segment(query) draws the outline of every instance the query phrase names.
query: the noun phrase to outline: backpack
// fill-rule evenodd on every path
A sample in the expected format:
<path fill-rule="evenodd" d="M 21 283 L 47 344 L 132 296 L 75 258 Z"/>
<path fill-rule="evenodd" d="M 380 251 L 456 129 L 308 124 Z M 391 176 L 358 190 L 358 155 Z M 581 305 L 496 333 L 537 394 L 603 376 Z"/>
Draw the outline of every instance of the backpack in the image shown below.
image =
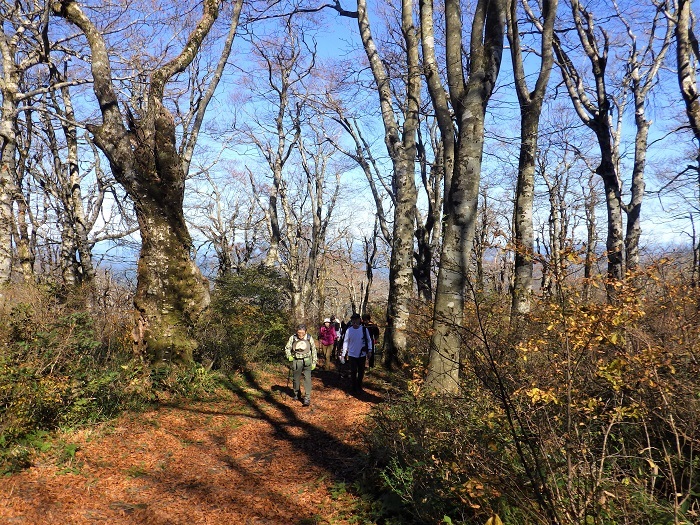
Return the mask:
<path fill-rule="evenodd" d="M 307 358 L 311 356 L 311 352 L 310 335 L 306 333 L 306 335 L 303 339 L 299 339 L 296 335 L 292 336 L 294 337 L 292 345 L 292 353 L 296 359 L 303 359 Z"/>

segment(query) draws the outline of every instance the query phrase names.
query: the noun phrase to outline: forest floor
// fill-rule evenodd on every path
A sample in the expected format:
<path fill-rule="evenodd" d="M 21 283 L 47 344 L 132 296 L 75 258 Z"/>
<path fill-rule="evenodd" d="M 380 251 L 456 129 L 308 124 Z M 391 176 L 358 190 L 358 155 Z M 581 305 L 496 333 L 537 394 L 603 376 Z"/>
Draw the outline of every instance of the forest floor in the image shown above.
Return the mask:
<path fill-rule="evenodd" d="M 366 376 L 364 393 L 354 397 L 347 393 L 348 384 L 334 371 L 315 370 L 313 374 L 312 406 L 307 408 L 293 398 L 286 367 L 281 366 L 264 370 L 258 369 L 235 378 L 227 392 L 207 401 L 163 402 L 147 412 L 125 414 L 114 421 L 64 436 L 63 458 L 48 453 L 27 470 L 2 478 L 0 485 L 0 524 L 109 524 L 188 525 L 192 524 L 275 525 L 349 524 L 358 522 L 353 513 L 362 500 L 351 487 L 363 468 L 359 460 L 366 449 L 363 439 L 363 425 L 373 406 L 381 401 L 386 387 L 376 374 Z"/>

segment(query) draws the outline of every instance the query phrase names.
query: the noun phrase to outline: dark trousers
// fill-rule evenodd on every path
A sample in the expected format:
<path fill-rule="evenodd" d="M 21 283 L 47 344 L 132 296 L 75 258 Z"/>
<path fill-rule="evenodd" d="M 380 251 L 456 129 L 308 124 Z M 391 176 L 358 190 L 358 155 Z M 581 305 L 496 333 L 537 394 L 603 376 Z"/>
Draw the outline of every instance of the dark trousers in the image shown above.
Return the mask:
<path fill-rule="evenodd" d="M 359 357 L 353 357 L 349 356 L 350 369 L 351 381 L 351 391 L 356 391 L 362 389 L 362 382 L 364 374 L 366 360 L 366 356 Z"/>

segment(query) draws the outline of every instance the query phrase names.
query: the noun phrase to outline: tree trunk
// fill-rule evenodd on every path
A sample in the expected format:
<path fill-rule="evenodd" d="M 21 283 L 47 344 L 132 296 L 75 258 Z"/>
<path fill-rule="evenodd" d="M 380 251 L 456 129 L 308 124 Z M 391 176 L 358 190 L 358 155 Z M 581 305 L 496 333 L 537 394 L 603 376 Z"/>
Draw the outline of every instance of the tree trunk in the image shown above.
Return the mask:
<path fill-rule="evenodd" d="M 3 44 L 0 48 L 2 52 L 2 78 L 0 78 L 0 93 L 2 97 L 2 112 L 0 116 L 0 283 L 8 283 L 11 278 L 13 255 L 12 249 L 14 224 L 13 205 L 17 189 L 16 183 L 17 127 L 17 100 L 19 76 L 15 63 L 15 57 L 12 48 L 6 40 L 7 37 L 0 27 L 0 36 Z"/>
<path fill-rule="evenodd" d="M 696 184 L 700 188 L 700 98 L 694 66 L 700 58 L 700 51 L 698 47 L 698 42 L 691 25 L 691 8 L 692 0 L 678 0 L 675 31 L 677 68 L 677 75 L 679 86 L 684 103 L 689 124 L 697 143 L 696 156 L 696 167 L 697 173 Z M 700 241 L 696 245 L 694 238 L 693 248 L 695 264 L 693 270 L 696 284 L 700 285 Z M 695 53 L 695 60 L 692 59 Z"/>
<path fill-rule="evenodd" d="M 409 307 L 413 291 L 413 277 L 412 273 L 414 224 L 417 195 L 415 180 L 416 136 L 421 87 L 417 33 L 413 21 L 413 1 L 402 0 L 401 14 L 403 39 L 405 44 L 407 77 L 406 100 L 401 102 L 403 107 L 403 126 L 397 123 L 390 80 L 372 37 L 367 9 L 366 0 L 358 0 L 357 16 L 359 32 L 377 87 L 384 129 L 384 139 L 393 167 L 393 185 L 395 201 L 394 220 L 392 235 L 392 249 L 389 267 L 389 291 L 385 340 L 387 344 L 383 365 L 390 369 L 399 363 L 401 354 L 405 352 L 407 343 L 406 332 L 410 312 Z"/>
<path fill-rule="evenodd" d="M 17 206 L 17 214 L 15 236 L 15 244 L 17 251 L 17 260 L 24 282 L 31 282 L 34 277 L 34 267 L 35 257 L 34 242 L 28 226 L 28 222 L 31 218 L 27 202 L 19 187 L 15 195 L 15 199 Z M 34 227 L 33 232 L 37 231 Z"/>
<path fill-rule="evenodd" d="M 511 309 L 512 318 L 529 313 L 531 308 L 533 269 L 534 234 L 533 226 L 534 179 L 539 119 L 539 112 L 530 112 L 522 106 L 521 129 L 521 140 L 517 184 L 515 197 L 514 218 L 514 251 L 515 251 Z"/>
<path fill-rule="evenodd" d="M 273 165 L 273 183 L 270 188 L 270 192 L 268 200 L 268 207 L 266 214 L 269 232 L 269 246 L 263 264 L 268 268 L 273 268 L 277 265 L 279 257 L 279 247 L 281 239 L 280 223 L 278 211 L 278 199 L 279 191 L 282 181 L 282 166 Z"/>
<path fill-rule="evenodd" d="M 432 269 L 432 247 L 430 241 L 430 232 L 425 227 L 419 226 L 415 232 L 417 247 L 413 270 L 413 274 L 416 282 L 418 297 L 425 302 L 431 302 L 433 297 L 431 277 Z"/>
<path fill-rule="evenodd" d="M 68 152 L 67 158 L 68 162 L 68 190 L 67 206 L 71 211 L 73 222 L 71 226 L 75 230 L 74 240 L 75 244 L 73 249 L 77 251 L 80 257 L 81 277 L 83 284 L 90 288 L 94 285 L 96 273 L 92 260 L 92 248 L 88 239 L 90 228 L 84 211 L 79 171 L 77 130 L 74 124 L 75 116 L 68 87 L 63 87 L 62 94 L 67 119 L 62 123 L 67 142 Z"/>
<path fill-rule="evenodd" d="M 174 119 L 162 102 L 166 83 L 176 74 L 185 70 L 196 55 L 218 15 L 218 0 L 204 0 L 203 15 L 180 54 L 152 74 L 149 89 L 147 109 L 140 119 L 129 113 L 130 130 L 125 127 L 114 86 L 106 44 L 101 33 L 74 0 L 53 2 L 54 12 L 78 27 L 85 35 L 91 50 L 91 65 L 94 82 L 93 88 L 101 109 L 103 124 L 88 127 L 97 145 L 108 159 L 116 180 L 123 186 L 134 203 L 142 241 L 137 271 L 137 288 L 134 301 L 136 312 L 134 335 L 135 352 L 155 362 L 165 360 L 180 363 L 190 363 L 196 342 L 188 331 L 209 302 L 209 287 L 191 257 L 193 247 L 184 219 L 183 204 L 186 175 L 182 158 L 177 152 Z"/>
<path fill-rule="evenodd" d="M 700 142 L 700 94 L 698 90 L 695 71 L 692 58 L 695 52 L 696 60 L 700 60 L 697 49 L 697 41 L 691 26 L 691 8 L 692 0 L 678 0 L 676 25 L 675 30 L 677 69 L 677 76 L 681 93 L 685 104 L 690 126 L 697 141 Z M 698 158 L 700 162 L 700 149 Z M 695 51 L 692 45 L 696 46 Z"/>
<path fill-rule="evenodd" d="M 433 317 L 433 333 L 426 386 L 442 393 L 456 393 L 459 387 L 461 333 L 466 297 L 466 282 L 478 210 L 478 196 L 484 137 L 484 122 L 486 107 L 492 93 L 500 68 L 505 26 L 504 1 L 478 0 L 472 25 L 469 78 L 465 85 L 462 64 L 462 31 L 460 1 L 448 0 L 445 9 L 447 44 L 446 58 L 450 98 L 457 120 L 457 144 L 454 171 L 449 185 L 445 190 L 445 216 L 442 236 L 443 240 Z"/>
<path fill-rule="evenodd" d="M 141 235 L 142 243 L 137 272 L 138 281 L 134 304 L 139 313 L 139 322 L 144 331 L 137 341 L 153 363 L 164 360 L 182 363 L 190 363 L 196 342 L 188 331 L 209 301 L 209 290 L 206 282 L 190 255 L 192 243 L 185 223 L 179 189 L 168 195 L 149 195 L 155 188 L 149 188 L 136 202 L 135 207 Z M 180 169 L 179 159 L 173 167 Z"/>
<path fill-rule="evenodd" d="M 624 265 L 624 252 L 621 190 L 613 158 L 613 153 L 607 128 L 597 133 L 601 154 L 601 161 L 596 171 L 603 181 L 606 201 L 607 221 L 606 251 L 608 264 L 607 269 L 608 283 L 606 287 L 609 299 L 615 300 L 616 296 L 614 282 L 622 280 L 625 274 Z"/>
<path fill-rule="evenodd" d="M 530 93 L 527 86 L 521 49 L 520 32 L 518 26 L 517 0 L 510 0 L 508 12 L 508 38 L 511 45 L 511 55 L 515 77 L 515 81 L 521 113 L 521 137 L 517 183 L 514 212 L 515 254 L 512 293 L 512 316 L 516 317 L 530 312 L 532 293 L 534 240 L 533 223 L 534 180 L 540 113 L 553 62 L 553 32 L 558 0 L 546 0 L 542 6 L 542 14 L 544 21 L 541 37 L 541 50 L 542 62 L 534 91 Z"/>
<path fill-rule="evenodd" d="M 597 233 L 596 211 L 597 201 L 594 183 L 591 176 L 591 180 L 589 180 L 589 194 L 584 196 L 585 202 L 586 227 L 587 235 L 587 239 L 584 264 L 584 278 L 583 297 L 584 301 L 590 300 L 593 272 L 596 259 Z"/>
<path fill-rule="evenodd" d="M 645 188 L 645 182 L 644 177 L 649 129 L 649 123 L 644 117 L 643 100 L 636 104 L 635 120 L 637 128 L 635 140 L 634 167 L 633 165 L 630 203 L 624 207 L 627 218 L 626 230 L 624 242 L 626 267 L 627 271 L 635 270 L 639 264 L 639 243 L 641 235 L 641 211 Z"/>
<path fill-rule="evenodd" d="M 388 343 L 385 355 L 384 366 L 389 369 L 399 364 L 407 347 L 406 333 L 410 311 L 409 307 L 413 292 L 413 285 L 414 221 L 417 196 L 414 177 L 415 173 L 414 163 L 415 147 L 404 150 L 405 159 L 399 162 L 394 162 L 394 184 L 396 195 L 396 203 L 392 236 L 393 241 L 389 269 L 390 284 L 388 298 L 386 339 Z"/>

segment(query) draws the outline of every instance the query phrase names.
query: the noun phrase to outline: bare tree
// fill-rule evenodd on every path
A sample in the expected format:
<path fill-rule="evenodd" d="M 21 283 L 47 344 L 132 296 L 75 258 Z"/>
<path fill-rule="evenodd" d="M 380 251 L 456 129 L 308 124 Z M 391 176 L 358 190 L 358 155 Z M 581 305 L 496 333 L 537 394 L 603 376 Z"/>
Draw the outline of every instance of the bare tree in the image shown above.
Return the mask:
<path fill-rule="evenodd" d="M 512 289 L 512 319 L 520 315 L 529 313 L 531 306 L 534 240 L 533 225 L 533 209 L 535 182 L 534 178 L 540 116 L 543 102 L 553 63 L 553 49 L 552 45 L 555 19 L 559 0 L 544 0 L 542 4 L 542 29 L 540 47 L 541 64 L 534 89 L 530 91 L 527 84 L 523 58 L 523 46 L 518 18 L 518 0 L 510 0 L 507 14 L 508 24 L 508 38 L 511 48 L 511 54 L 515 83 L 521 114 L 520 145 L 517 185 L 515 195 L 514 220 L 514 277 Z"/>
<path fill-rule="evenodd" d="M 269 234 L 269 247 L 265 260 L 265 265 L 271 267 L 277 265 L 280 259 L 279 251 L 283 238 L 281 221 L 279 215 L 281 194 L 284 184 L 283 174 L 285 166 L 296 147 L 301 135 L 302 102 L 293 98 L 293 88 L 311 74 L 315 53 L 312 49 L 311 60 L 305 63 L 304 49 L 307 44 L 292 24 L 286 24 L 280 37 L 251 38 L 253 51 L 260 68 L 266 76 L 263 83 L 261 77 L 250 78 L 250 85 L 271 108 L 272 114 L 264 108 L 256 109 L 243 129 L 243 133 L 265 160 L 270 170 L 272 183 L 269 187 L 268 204 L 266 212 Z"/>
<path fill-rule="evenodd" d="M 395 202 L 391 258 L 389 266 L 390 285 L 388 303 L 386 336 L 387 348 L 384 358 L 384 367 L 391 368 L 396 366 L 407 346 L 406 330 L 410 313 L 409 306 L 413 291 L 413 280 L 414 226 L 417 195 L 415 180 L 416 134 L 419 123 L 419 107 L 421 88 L 421 75 L 419 60 L 419 38 L 413 19 L 413 0 L 402 0 L 400 13 L 402 45 L 404 51 L 402 67 L 405 75 L 404 88 L 401 99 L 396 104 L 396 96 L 392 88 L 392 80 L 373 37 L 366 0 L 357 0 L 357 12 L 351 13 L 340 8 L 339 1 L 334 6 L 341 15 L 357 18 L 360 37 L 377 90 L 384 129 L 384 141 L 393 167 L 392 190 Z"/>
<path fill-rule="evenodd" d="M 263 217 L 253 195 L 245 193 L 248 182 L 247 175 L 233 171 L 222 181 L 217 181 L 208 170 L 204 175 L 206 184 L 204 188 L 196 191 L 198 205 L 194 206 L 188 219 L 190 225 L 204 236 L 206 249 L 213 249 L 216 263 L 216 276 L 220 278 L 233 273 L 238 273 L 260 257 L 260 245 L 263 239 L 262 231 L 265 227 Z"/>
<path fill-rule="evenodd" d="M 121 112 L 107 43 L 101 29 L 74 0 L 55 0 L 51 5 L 53 12 L 75 26 L 83 33 L 90 47 L 94 94 L 99 104 L 102 123 L 87 125 L 96 144 L 108 159 L 113 175 L 133 200 L 141 236 L 137 287 L 134 303 L 136 309 L 134 334 L 135 352 L 154 361 L 191 362 L 196 343 L 189 334 L 189 328 L 209 302 L 209 288 L 191 257 L 192 241 L 184 219 L 183 202 L 189 157 L 177 148 L 175 119 L 165 105 L 166 87 L 175 75 L 185 71 L 200 50 L 219 15 L 219 1 L 204 0 L 202 15 L 190 33 L 180 53 L 153 69 L 148 83 L 143 107 L 128 106 Z M 243 0 L 238 0 L 234 5 L 229 36 L 232 41 Z M 224 45 L 219 64 L 225 63 L 231 47 Z M 215 87 L 221 77 L 223 66 L 212 76 L 211 83 Z M 203 99 L 197 102 L 199 110 L 204 111 L 209 100 Z M 191 136 L 196 136 L 199 120 L 189 131 Z"/>
<path fill-rule="evenodd" d="M 570 0 L 570 11 L 579 44 L 590 65 L 591 85 L 586 82 L 587 75 L 575 64 L 559 35 L 554 38 L 554 48 L 566 87 L 575 109 L 581 120 L 596 136 L 600 152 L 600 162 L 596 170 L 603 180 L 606 198 L 608 278 L 612 281 L 621 280 L 626 272 L 625 258 L 630 269 L 638 265 L 638 246 L 641 229 L 639 221 L 644 190 L 644 174 L 647 144 L 650 122 L 645 115 L 647 94 L 654 85 L 670 41 L 670 22 L 666 23 L 665 36 L 659 39 L 656 34 L 662 18 L 661 10 L 651 5 L 654 15 L 645 25 L 647 40 L 641 51 L 630 22 L 621 14 L 623 10 L 615 1 L 617 16 L 604 18 L 620 21 L 629 38 L 628 54 L 618 68 L 610 68 L 610 49 L 612 44 L 608 28 L 597 26 L 595 14 L 577 0 Z M 623 187 L 620 172 L 620 145 L 622 137 L 622 122 L 630 90 L 634 99 L 636 132 L 635 141 L 635 156 L 630 185 L 631 197 L 629 205 L 622 202 Z M 614 300 L 615 287 L 610 281 L 607 288 L 609 299 Z M 623 234 L 622 211 L 627 213 L 627 229 Z"/>
<path fill-rule="evenodd" d="M 84 175 L 80 173 L 79 160 L 79 135 L 69 87 L 65 86 L 57 93 L 51 93 L 49 97 L 50 104 L 45 104 L 42 119 L 48 149 L 51 153 L 51 169 L 39 175 L 43 189 L 52 195 L 57 202 L 56 211 L 61 223 L 61 266 L 64 285 L 71 286 L 82 283 L 89 287 L 93 285 L 96 274 L 92 258 L 92 246 L 89 238 L 89 234 L 101 210 L 107 185 L 99 164 L 95 163 L 95 171 L 97 180 L 96 189 L 89 216 L 86 214 L 81 186 Z M 58 128 L 62 130 L 63 140 L 59 138 L 54 129 L 54 123 L 50 117 L 51 113 L 59 118 Z M 65 162 L 62 150 L 61 143 L 65 144 Z"/>
<path fill-rule="evenodd" d="M 329 92 L 321 103 L 328 113 L 330 118 L 341 126 L 352 141 L 352 147 L 346 147 L 334 135 L 329 135 L 325 138 L 340 152 L 358 164 L 362 170 L 368 182 L 376 210 L 376 216 L 380 232 L 384 240 L 388 245 L 392 244 L 391 222 L 387 219 L 387 212 L 383 197 L 386 195 L 391 201 L 391 205 L 395 205 L 395 196 L 391 190 L 390 185 L 385 181 L 386 177 L 382 176 L 382 169 L 360 124 L 357 117 L 348 115 L 346 110 L 341 103 L 333 99 Z"/>
<path fill-rule="evenodd" d="M 30 133 L 32 113 L 30 107 L 32 98 L 51 89 L 47 86 L 37 86 L 28 79 L 28 73 L 47 61 L 49 50 L 43 35 L 48 23 L 48 11 L 40 6 L 2 0 L 0 4 L 0 94 L 2 98 L 0 114 L 0 282 L 10 282 L 13 265 L 13 246 L 17 248 L 21 261 L 21 272 L 26 280 L 33 278 L 31 264 L 32 256 L 26 221 L 29 206 L 22 193 L 21 152 L 18 148 L 22 125 L 25 132 Z M 22 112 L 31 120 L 21 125 Z M 15 205 L 19 215 L 15 218 Z M 31 140 L 28 134 L 24 139 Z"/>
<path fill-rule="evenodd" d="M 656 10 L 652 22 L 644 28 L 647 40 L 640 47 L 637 32 L 615 1 L 615 7 L 627 33 L 628 54 L 626 60 L 626 81 L 633 97 L 635 126 L 634 157 L 630 185 L 630 202 L 622 205 L 627 218 L 624 243 L 625 247 L 625 259 L 627 272 L 636 269 L 639 264 L 639 243 L 641 235 L 641 211 L 645 189 L 645 172 L 651 120 L 645 115 L 649 92 L 656 84 L 659 71 L 664 62 L 667 51 L 671 43 L 674 25 L 670 19 L 666 18 L 660 9 Z M 662 37 L 656 42 L 658 29 L 663 22 L 666 26 Z"/>
<path fill-rule="evenodd" d="M 307 192 L 310 198 L 311 210 L 311 227 L 309 247 L 306 256 L 307 265 L 302 287 L 302 304 L 311 304 L 314 294 L 319 292 L 319 288 L 323 284 L 318 278 L 322 264 L 322 253 L 326 246 L 327 233 L 339 194 L 340 186 L 341 171 L 338 166 L 332 166 L 332 154 L 336 151 L 333 147 L 326 144 L 324 139 L 327 134 L 320 124 L 316 125 L 311 123 L 312 134 L 309 140 L 299 140 L 298 147 L 302 168 L 306 178 Z M 318 304 L 316 310 L 320 317 L 321 304 Z M 313 150 L 308 146 L 309 141 L 314 146 Z M 334 171 L 334 177 L 329 177 Z M 326 294 L 321 290 L 321 296 Z"/>
<path fill-rule="evenodd" d="M 428 374 L 426 380 L 427 385 L 438 392 L 453 393 L 459 389 L 459 378 L 461 341 L 459 328 L 462 324 L 466 299 L 466 278 L 471 255 L 478 210 L 478 196 L 484 138 L 485 112 L 500 70 L 505 29 L 505 0 L 479 0 L 476 4 L 472 22 L 469 49 L 469 66 L 463 68 L 463 51 L 462 12 L 459 0 L 445 0 L 446 66 L 449 98 L 456 122 L 456 148 L 452 173 L 445 175 L 443 239 L 433 318 L 433 333 Z M 432 95 L 433 102 L 438 108 L 443 105 Z M 446 156 L 445 169 L 451 165 Z M 448 136 L 446 129 L 443 138 Z"/>

